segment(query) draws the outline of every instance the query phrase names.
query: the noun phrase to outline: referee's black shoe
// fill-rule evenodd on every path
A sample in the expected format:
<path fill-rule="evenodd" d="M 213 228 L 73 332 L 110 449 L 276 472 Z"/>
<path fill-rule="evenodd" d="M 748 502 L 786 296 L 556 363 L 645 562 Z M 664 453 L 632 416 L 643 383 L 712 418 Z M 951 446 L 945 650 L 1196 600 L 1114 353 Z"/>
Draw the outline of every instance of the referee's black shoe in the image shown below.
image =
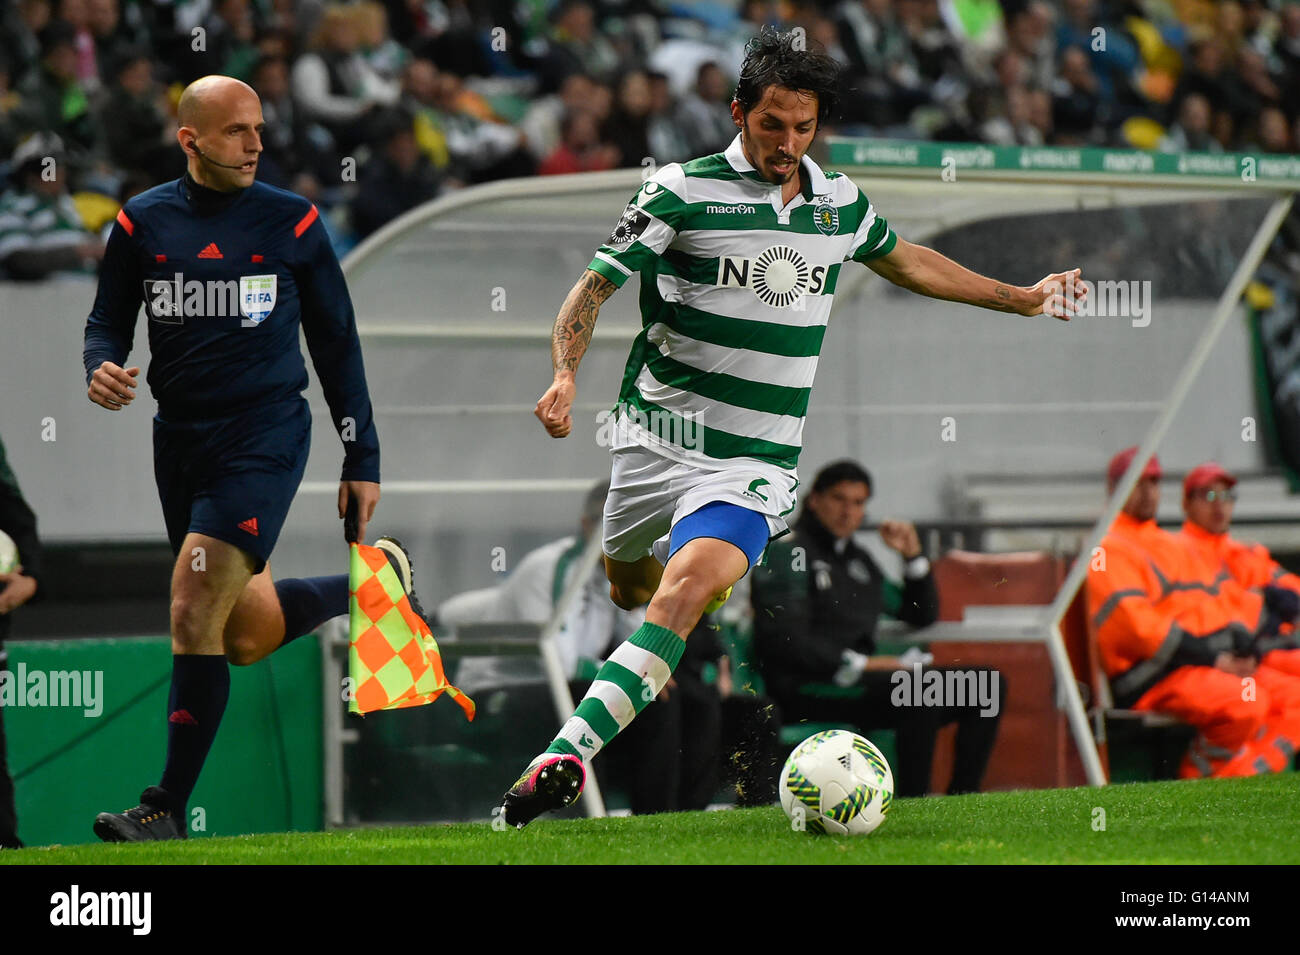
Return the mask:
<path fill-rule="evenodd" d="M 383 536 L 376 541 L 374 546 L 383 552 L 396 573 L 413 610 L 427 622 L 427 616 L 414 592 L 413 583 L 413 563 L 407 550 L 395 537 Z"/>
<path fill-rule="evenodd" d="M 142 793 L 140 806 L 118 813 L 101 813 L 97 816 L 93 828 L 96 835 L 106 842 L 156 841 L 188 838 L 186 828 L 181 820 L 171 811 L 166 793 L 157 787 L 151 786 Z"/>

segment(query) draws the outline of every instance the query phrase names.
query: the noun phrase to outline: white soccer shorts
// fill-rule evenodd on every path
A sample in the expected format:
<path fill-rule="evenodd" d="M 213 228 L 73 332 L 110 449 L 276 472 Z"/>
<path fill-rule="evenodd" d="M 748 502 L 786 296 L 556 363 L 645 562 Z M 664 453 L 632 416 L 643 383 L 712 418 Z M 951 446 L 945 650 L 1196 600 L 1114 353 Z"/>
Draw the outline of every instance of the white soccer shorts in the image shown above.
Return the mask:
<path fill-rule="evenodd" d="M 603 548 L 605 554 L 618 561 L 633 562 L 652 553 L 662 564 L 667 561 L 671 528 L 681 519 L 714 501 L 732 503 L 762 513 L 767 519 L 770 538 L 781 536 L 789 529 L 785 519 L 794 509 L 797 474 L 748 459 L 714 470 L 677 462 L 638 445 L 612 450 L 611 484 L 604 511 Z"/>

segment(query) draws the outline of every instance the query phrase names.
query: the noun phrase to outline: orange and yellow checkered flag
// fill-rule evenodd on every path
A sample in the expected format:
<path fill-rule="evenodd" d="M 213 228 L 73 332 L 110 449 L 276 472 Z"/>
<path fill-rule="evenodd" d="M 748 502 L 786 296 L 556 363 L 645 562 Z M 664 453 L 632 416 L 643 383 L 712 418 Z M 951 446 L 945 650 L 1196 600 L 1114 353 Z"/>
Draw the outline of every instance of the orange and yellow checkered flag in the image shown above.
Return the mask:
<path fill-rule="evenodd" d="M 350 591 L 351 639 L 349 653 L 349 672 L 354 690 L 349 706 L 350 712 L 362 713 L 428 704 L 446 692 L 473 721 L 476 704 L 446 681 L 438 646 L 426 622 L 412 610 L 398 577 L 383 552 L 373 546 L 351 544 Z"/>

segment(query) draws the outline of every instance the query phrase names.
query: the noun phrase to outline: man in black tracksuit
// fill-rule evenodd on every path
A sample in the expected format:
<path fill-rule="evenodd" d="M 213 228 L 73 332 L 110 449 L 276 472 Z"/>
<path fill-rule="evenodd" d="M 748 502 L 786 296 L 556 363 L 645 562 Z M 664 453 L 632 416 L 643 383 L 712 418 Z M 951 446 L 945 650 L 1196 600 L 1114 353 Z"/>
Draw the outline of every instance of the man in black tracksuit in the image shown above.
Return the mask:
<path fill-rule="evenodd" d="M 9 574 L 0 574 L 0 670 L 7 669 L 7 653 L 3 647 L 10 628 L 11 612 L 38 595 L 41 589 L 40 583 L 42 552 L 36 529 L 36 518 L 24 499 L 7 461 L 4 446 L 0 442 L 0 529 L 12 538 L 18 550 L 18 566 Z M 18 840 L 14 789 L 7 767 L 7 756 L 3 725 L 3 705 L 0 703 L 0 848 L 20 848 L 22 843 Z"/>
<path fill-rule="evenodd" d="M 871 490 L 871 475 L 854 462 L 842 461 L 825 467 L 815 478 L 807 503 L 791 534 L 771 544 L 764 566 L 755 570 L 751 591 L 756 649 L 768 690 L 781 706 L 785 719 L 844 722 L 864 730 L 894 727 L 897 731 L 896 791 L 899 796 L 918 796 L 927 793 L 935 738 L 938 728 L 955 720 L 959 725 L 951 793 L 977 791 L 995 740 L 1001 706 L 985 717 L 973 700 L 967 705 L 895 706 L 895 673 L 907 665 L 898 657 L 875 656 L 875 628 L 882 612 L 915 626 L 926 626 L 938 618 L 938 594 L 913 524 L 887 520 L 879 527 L 882 539 L 906 559 L 903 587 L 887 580 L 872 557 L 851 538 L 862 522 Z"/>

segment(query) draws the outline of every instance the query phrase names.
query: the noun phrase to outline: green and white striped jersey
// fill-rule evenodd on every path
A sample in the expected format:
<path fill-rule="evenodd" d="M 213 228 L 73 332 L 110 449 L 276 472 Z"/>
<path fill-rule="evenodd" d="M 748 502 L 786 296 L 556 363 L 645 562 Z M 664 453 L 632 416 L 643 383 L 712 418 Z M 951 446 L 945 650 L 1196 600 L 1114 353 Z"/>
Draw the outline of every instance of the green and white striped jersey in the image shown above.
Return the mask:
<path fill-rule="evenodd" d="M 21 251 L 63 251 L 93 240 L 94 236 L 85 229 L 72 197 L 66 194 L 53 198 L 26 191 L 11 190 L 0 195 L 0 264 L 13 253 Z"/>
<path fill-rule="evenodd" d="M 662 168 L 643 184 L 588 267 L 620 286 L 635 272 L 641 273 L 642 330 L 635 341 L 626 366 L 617 410 L 622 438 L 684 463 L 716 469 L 739 459 L 754 459 L 793 471 L 798 463 L 804 420 L 840 268 L 847 261 L 864 262 L 891 252 L 897 238 L 855 183 L 837 173 L 825 173 L 805 155 L 802 163 L 808 186 L 783 209 L 780 186 L 769 183 L 744 158 L 739 135 L 725 152 Z"/>

